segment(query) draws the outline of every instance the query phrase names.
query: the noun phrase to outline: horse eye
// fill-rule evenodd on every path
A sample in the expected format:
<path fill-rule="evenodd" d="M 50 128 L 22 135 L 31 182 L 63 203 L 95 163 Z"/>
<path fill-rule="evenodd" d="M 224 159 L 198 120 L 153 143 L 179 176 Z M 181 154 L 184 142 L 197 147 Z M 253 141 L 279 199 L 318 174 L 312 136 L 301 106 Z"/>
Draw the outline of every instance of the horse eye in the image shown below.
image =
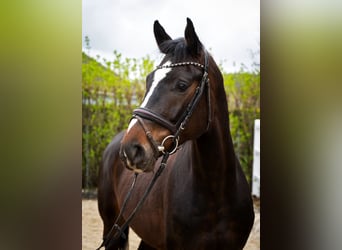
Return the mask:
<path fill-rule="evenodd" d="M 179 91 L 184 91 L 188 88 L 188 84 L 185 82 L 183 81 L 181 81 L 177 83 L 177 89 L 181 90 Z"/>

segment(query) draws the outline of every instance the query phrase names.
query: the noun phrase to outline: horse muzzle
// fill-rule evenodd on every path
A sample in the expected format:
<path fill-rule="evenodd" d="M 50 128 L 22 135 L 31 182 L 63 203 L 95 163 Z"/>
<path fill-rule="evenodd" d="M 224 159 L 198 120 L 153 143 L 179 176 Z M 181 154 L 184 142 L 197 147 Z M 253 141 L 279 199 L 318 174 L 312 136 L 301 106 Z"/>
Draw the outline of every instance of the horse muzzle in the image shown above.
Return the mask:
<path fill-rule="evenodd" d="M 123 142 L 120 149 L 120 158 L 125 165 L 126 168 L 132 171 L 139 173 L 146 172 L 150 172 L 153 170 L 154 166 L 156 160 L 152 151 L 152 150 L 145 146 L 137 142 Z"/>

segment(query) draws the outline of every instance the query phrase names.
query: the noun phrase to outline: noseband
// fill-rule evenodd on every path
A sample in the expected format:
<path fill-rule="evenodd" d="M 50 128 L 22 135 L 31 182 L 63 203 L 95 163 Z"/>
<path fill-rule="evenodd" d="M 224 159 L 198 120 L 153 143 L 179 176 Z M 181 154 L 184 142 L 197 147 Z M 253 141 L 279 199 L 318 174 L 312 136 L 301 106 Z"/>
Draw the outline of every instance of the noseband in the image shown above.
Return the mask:
<path fill-rule="evenodd" d="M 209 84 L 208 71 L 208 64 L 209 59 L 208 52 L 205 50 L 204 65 L 196 62 L 183 62 L 157 66 L 157 69 L 167 68 L 171 68 L 190 65 L 202 68 L 204 71 L 199 85 L 197 86 L 193 97 L 189 103 L 186 109 L 176 123 L 169 122 L 169 120 L 149 109 L 148 108 L 140 107 L 134 110 L 132 119 L 134 118 L 138 120 L 145 132 L 154 150 L 156 159 L 161 151 L 165 155 L 165 149 L 164 145 L 165 141 L 169 139 L 173 139 L 174 144 L 174 148 L 168 153 L 171 154 L 176 152 L 178 145 L 179 137 L 182 130 L 184 130 L 191 116 L 204 92 L 204 88 L 207 87 L 208 118 L 207 123 L 207 131 L 211 123 L 211 119 L 210 88 Z M 142 119 L 144 119 L 152 121 L 171 131 L 172 135 L 167 136 L 162 142 L 161 146 L 157 146 L 157 144 L 151 135 L 150 131 L 147 130 Z"/>

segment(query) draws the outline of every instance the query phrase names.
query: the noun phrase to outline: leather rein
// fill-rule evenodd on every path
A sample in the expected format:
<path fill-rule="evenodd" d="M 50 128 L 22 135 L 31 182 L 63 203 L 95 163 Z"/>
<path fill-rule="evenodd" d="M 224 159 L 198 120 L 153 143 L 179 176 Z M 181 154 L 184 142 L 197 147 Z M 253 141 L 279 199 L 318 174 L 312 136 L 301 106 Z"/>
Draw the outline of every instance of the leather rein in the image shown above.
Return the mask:
<path fill-rule="evenodd" d="M 122 207 L 111 229 L 103 239 L 103 243 L 95 250 L 99 250 L 103 247 L 108 247 L 121 237 L 125 239 L 127 238 L 124 232 L 128 227 L 135 215 L 141 207 L 154 185 L 156 181 L 166 166 L 167 161 L 170 155 L 176 152 L 178 148 L 178 143 L 180 134 L 185 128 L 198 103 L 203 94 L 205 87 L 207 87 L 208 118 L 207 125 L 207 129 L 208 131 L 211 121 L 211 113 L 210 90 L 208 74 L 209 58 L 208 52 L 205 50 L 204 65 L 196 62 L 183 62 L 157 66 L 157 69 L 178 67 L 191 65 L 202 68 L 204 71 L 200 84 L 197 86 L 193 97 L 177 123 L 173 124 L 165 118 L 149 109 L 141 107 L 133 110 L 133 114 L 132 119 L 137 119 L 144 131 L 154 151 L 155 158 L 158 158 L 161 151 L 163 157 L 159 167 L 140 200 L 130 215 L 122 226 L 117 225 L 120 219 L 135 186 L 138 175 L 138 173 L 135 173 L 131 187 L 126 196 Z M 152 121 L 170 130 L 174 134 L 165 137 L 160 145 L 154 140 L 151 133 L 144 124 L 144 119 Z M 165 149 L 164 145 L 167 140 L 173 140 L 173 149 L 169 151 Z"/>

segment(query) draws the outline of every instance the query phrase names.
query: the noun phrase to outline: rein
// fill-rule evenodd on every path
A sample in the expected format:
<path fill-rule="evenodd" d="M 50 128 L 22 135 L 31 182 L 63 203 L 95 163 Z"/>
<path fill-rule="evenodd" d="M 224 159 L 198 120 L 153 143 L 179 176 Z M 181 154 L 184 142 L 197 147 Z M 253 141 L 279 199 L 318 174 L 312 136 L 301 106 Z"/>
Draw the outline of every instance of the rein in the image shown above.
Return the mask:
<path fill-rule="evenodd" d="M 166 163 L 168 159 L 170 154 L 168 152 L 164 154 L 164 155 L 160 165 L 158 169 L 146 190 L 143 195 L 141 199 L 126 221 L 121 227 L 117 224 L 125 208 L 135 186 L 136 181 L 139 173 L 135 173 L 134 177 L 133 182 L 126 196 L 122 207 L 117 218 L 116 219 L 111 229 L 104 239 L 100 246 L 95 250 L 97 250 L 101 249 L 103 247 L 109 247 L 117 240 L 121 237 L 125 239 L 127 237 L 124 232 L 128 227 L 130 222 L 131 222 L 135 215 L 141 207 L 143 203 L 146 199 L 148 195 L 153 187 L 157 179 L 160 175 L 166 166 Z M 113 231 L 116 230 L 116 232 Z"/>
<path fill-rule="evenodd" d="M 206 86 L 207 88 L 208 118 L 207 129 L 208 131 L 211 121 L 211 115 L 210 90 L 208 75 L 208 52 L 205 51 L 204 65 L 196 62 L 183 62 L 157 66 L 157 69 L 191 65 L 203 68 L 204 72 L 200 83 L 195 90 L 195 94 L 177 123 L 175 125 L 160 115 L 146 108 L 138 108 L 134 110 L 132 118 L 137 119 L 139 123 L 142 127 L 154 151 L 154 155 L 157 159 L 160 152 L 164 155 L 158 169 L 144 193 L 142 197 L 130 215 L 121 227 L 117 224 L 125 208 L 135 186 L 138 175 L 138 173 L 134 173 L 134 178 L 131 186 L 125 198 L 123 205 L 120 210 L 119 214 L 114 223 L 111 229 L 104 238 L 102 244 L 95 250 L 99 250 L 103 247 L 108 247 L 121 237 L 125 239 L 127 237 L 124 232 L 128 228 L 129 224 L 141 207 L 143 203 L 152 189 L 156 181 L 163 171 L 165 169 L 167 161 L 170 155 L 176 152 L 178 148 L 178 143 L 180 134 L 185 128 L 203 93 Z M 146 119 L 155 122 L 164 127 L 170 130 L 173 134 L 165 137 L 160 145 L 154 140 L 150 131 L 146 127 L 142 119 Z M 168 152 L 165 149 L 164 144 L 168 139 L 172 139 L 174 148 Z"/>

